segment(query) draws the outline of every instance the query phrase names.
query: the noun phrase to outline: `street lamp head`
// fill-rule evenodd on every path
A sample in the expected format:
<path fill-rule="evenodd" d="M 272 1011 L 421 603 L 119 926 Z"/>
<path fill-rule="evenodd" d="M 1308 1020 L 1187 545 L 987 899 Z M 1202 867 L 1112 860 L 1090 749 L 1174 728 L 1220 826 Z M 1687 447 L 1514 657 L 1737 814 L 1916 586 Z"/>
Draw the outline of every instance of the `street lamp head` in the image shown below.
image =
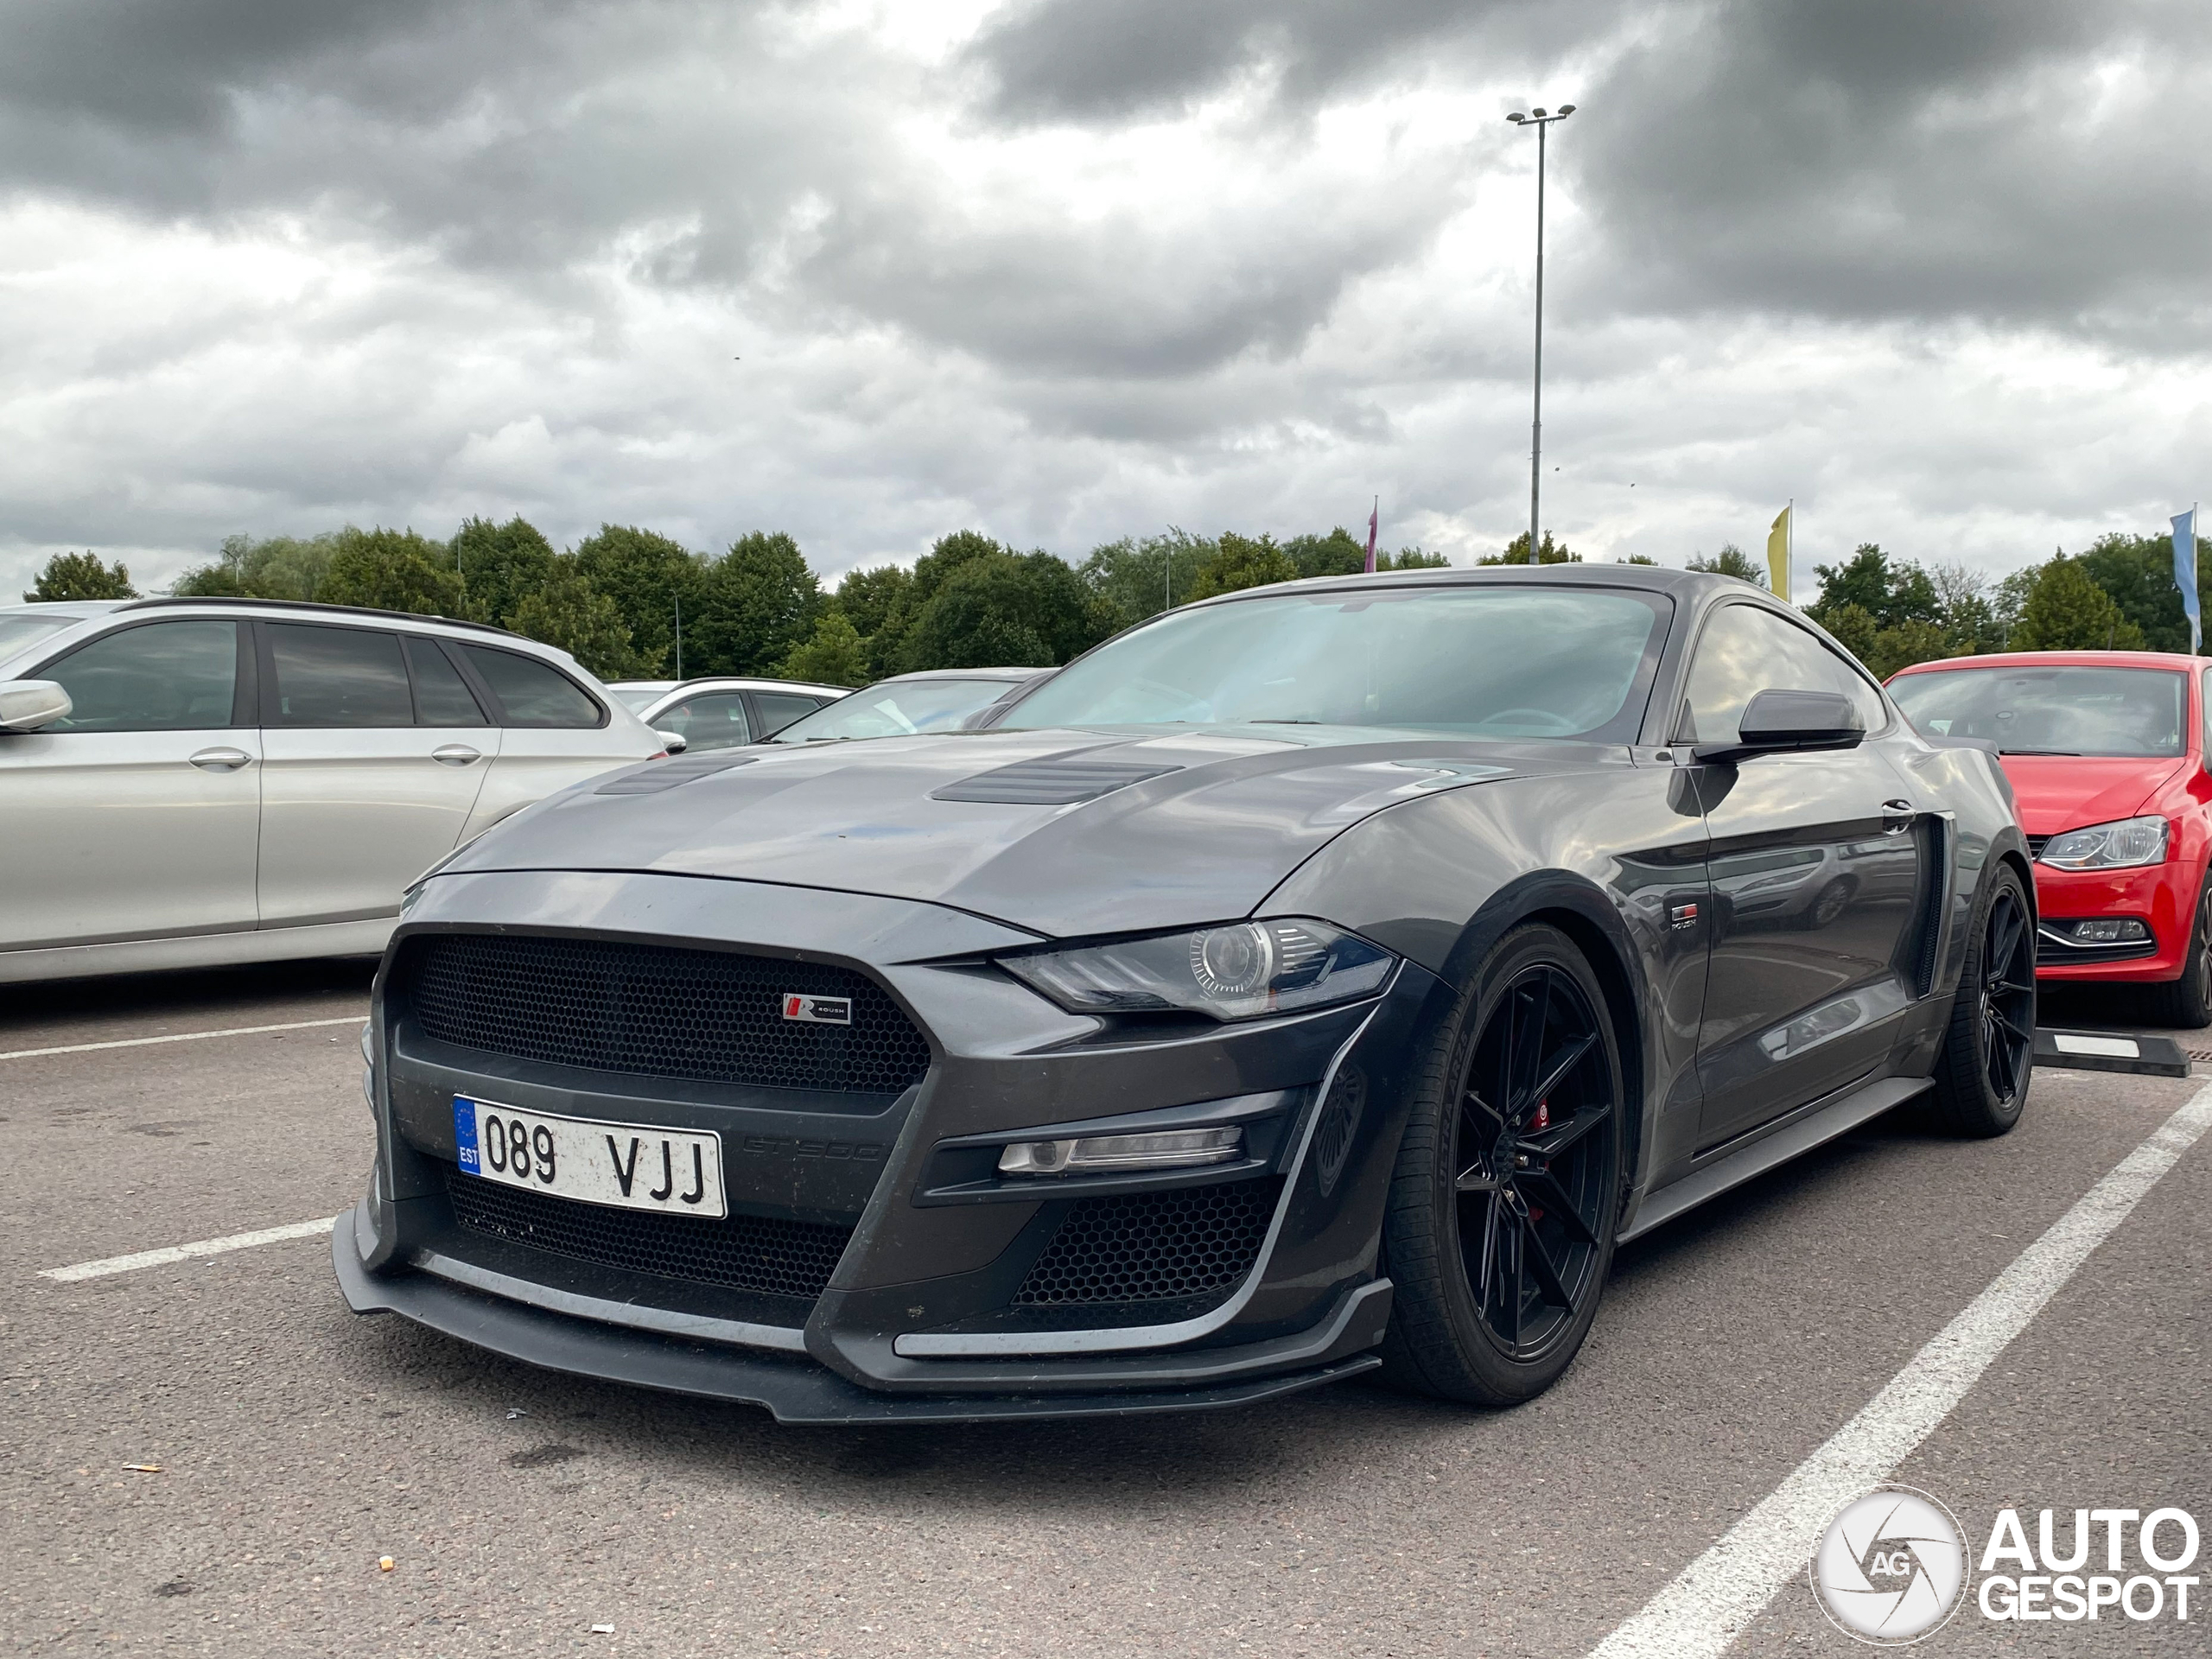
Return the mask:
<path fill-rule="evenodd" d="M 1510 122 L 1516 124 L 1523 124 L 1528 118 L 1525 113 L 1519 111 L 1514 111 L 1508 114 L 1505 118 Z"/>
<path fill-rule="evenodd" d="M 1576 106 L 1571 104 L 1567 104 L 1560 106 L 1557 113 L 1562 117 L 1570 115 L 1575 111 Z"/>
<path fill-rule="evenodd" d="M 1541 106 L 1534 106 L 1531 112 L 1535 118 L 1541 119 L 1545 118 L 1547 114 L 1546 110 Z"/>

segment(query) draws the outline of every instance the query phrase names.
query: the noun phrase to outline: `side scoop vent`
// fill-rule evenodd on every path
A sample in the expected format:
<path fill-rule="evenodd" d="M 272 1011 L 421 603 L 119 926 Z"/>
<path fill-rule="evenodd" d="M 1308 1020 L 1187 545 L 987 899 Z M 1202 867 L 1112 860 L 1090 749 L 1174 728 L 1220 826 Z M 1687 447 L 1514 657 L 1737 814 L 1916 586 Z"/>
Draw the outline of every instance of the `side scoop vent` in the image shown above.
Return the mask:
<path fill-rule="evenodd" d="M 933 791 L 931 798 L 936 800 L 1031 805 L 1069 805 L 1090 801 L 1125 787 L 1181 769 L 1178 766 L 1086 760 L 1077 757 L 1050 757 L 1011 764 Z"/>
<path fill-rule="evenodd" d="M 759 756 L 710 753 L 672 757 L 638 772 L 625 774 L 600 785 L 594 792 L 601 795 L 644 795 L 663 791 L 691 781 L 755 762 Z"/>

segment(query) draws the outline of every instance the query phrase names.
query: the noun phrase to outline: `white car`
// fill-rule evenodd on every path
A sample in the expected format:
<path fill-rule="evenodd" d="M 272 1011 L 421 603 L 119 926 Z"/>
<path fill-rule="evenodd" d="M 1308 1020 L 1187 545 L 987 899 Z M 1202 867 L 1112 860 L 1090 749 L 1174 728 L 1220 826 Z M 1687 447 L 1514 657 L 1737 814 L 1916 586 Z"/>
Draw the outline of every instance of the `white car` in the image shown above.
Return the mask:
<path fill-rule="evenodd" d="M 848 695 L 848 688 L 757 677 L 713 677 L 679 681 L 624 681 L 611 683 L 607 689 L 655 730 L 680 735 L 691 750 L 734 747 L 762 741 L 794 721 Z"/>
<path fill-rule="evenodd" d="M 381 951 L 405 889 L 422 871 L 510 813 L 571 783 L 658 753 L 669 746 L 563 652 L 493 627 L 342 607 L 245 600 L 162 599 L 0 607 L 0 983 L 156 969 Z"/>

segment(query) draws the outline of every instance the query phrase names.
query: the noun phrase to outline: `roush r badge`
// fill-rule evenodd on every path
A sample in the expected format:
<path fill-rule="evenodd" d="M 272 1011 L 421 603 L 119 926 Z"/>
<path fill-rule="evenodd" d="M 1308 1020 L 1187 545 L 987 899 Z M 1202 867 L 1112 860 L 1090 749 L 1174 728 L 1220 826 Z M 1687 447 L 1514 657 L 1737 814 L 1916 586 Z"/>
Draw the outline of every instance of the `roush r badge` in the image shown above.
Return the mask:
<path fill-rule="evenodd" d="M 782 995 L 782 1016 L 784 1020 L 806 1023 L 851 1026 L 852 1022 L 852 1003 L 850 999 L 786 993 Z"/>

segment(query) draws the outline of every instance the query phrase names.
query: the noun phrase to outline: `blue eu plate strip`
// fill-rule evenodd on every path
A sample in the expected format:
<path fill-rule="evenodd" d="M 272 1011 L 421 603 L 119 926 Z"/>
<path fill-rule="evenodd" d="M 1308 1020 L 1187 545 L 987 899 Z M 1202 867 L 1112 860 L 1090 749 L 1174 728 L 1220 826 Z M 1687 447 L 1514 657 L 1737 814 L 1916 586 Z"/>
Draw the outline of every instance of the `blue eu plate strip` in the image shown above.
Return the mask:
<path fill-rule="evenodd" d="M 463 1172 L 472 1174 L 481 1174 L 476 1135 L 476 1103 L 464 1096 L 455 1096 L 453 1103 L 454 1128 L 459 1165 Z"/>

